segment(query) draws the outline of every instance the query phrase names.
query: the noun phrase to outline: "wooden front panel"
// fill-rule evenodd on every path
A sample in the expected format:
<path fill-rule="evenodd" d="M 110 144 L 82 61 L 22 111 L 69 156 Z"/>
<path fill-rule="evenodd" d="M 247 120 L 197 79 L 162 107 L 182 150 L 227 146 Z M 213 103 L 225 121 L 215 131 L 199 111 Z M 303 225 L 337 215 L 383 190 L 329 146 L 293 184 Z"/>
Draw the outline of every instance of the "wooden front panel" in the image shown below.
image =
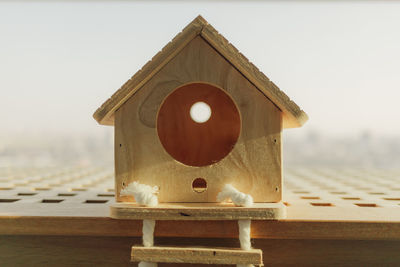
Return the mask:
<path fill-rule="evenodd" d="M 200 37 L 196 37 L 173 59 L 148 82 L 119 109 L 115 112 L 115 160 L 117 201 L 132 201 L 133 199 L 119 196 L 121 187 L 135 181 L 160 187 L 159 202 L 215 202 L 217 193 L 221 190 L 224 184 L 230 183 L 239 190 L 252 195 L 256 202 L 276 202 L 281 200 L 282 183 L 281 176 L 281 136 L 282 120 L 280 110 L 228 62 Z M 196 167 L 185 165 L 175 160 L 166 152 L 161 143 L 156 130 L 157 112 L 163 100 L 176 88 L 184 84 L 192 82 L 204 82 L 213 84 L 222 89 L 232 98 L 239 110 L 241 117 L 241 131 L 237 143 L 229 154 L 217 163 L 201 167 Z M 200 177 L 207 181 L 207 189 L 201 193 L 193 192 L 192 187 L 193 180 Z"/>

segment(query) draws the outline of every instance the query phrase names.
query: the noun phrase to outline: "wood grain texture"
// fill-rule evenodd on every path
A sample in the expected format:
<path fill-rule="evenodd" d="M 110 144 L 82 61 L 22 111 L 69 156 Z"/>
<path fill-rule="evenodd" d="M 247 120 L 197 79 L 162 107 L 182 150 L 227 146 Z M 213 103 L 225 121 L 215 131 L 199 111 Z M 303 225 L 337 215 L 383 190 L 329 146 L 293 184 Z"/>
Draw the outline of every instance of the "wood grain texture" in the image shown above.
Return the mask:
<path fill-rule="evenodd" d="M 160 141 L 167 152 L 175 159 L 184 164 L 192 166 L 206 166 L 218 162 L 231 152 L 237 141 L 240 134 L 241 125 L 240 114 L 234 102 L 224 90 L 207 83 L 190 83 L 176 89 L 165 98 L 157 114 L 157 131 Z M 192 117 L 191 110 L 196 103 L 202 103 L 210 108 L 211 114 L 207 121 L 200 123 L 196 122 Z"/>
<path fill-rule="evenodd" d="M 221 264 L 225 265 L 230 264 L 252 264 L 258 266 L 262 266 L 262 250 L 258 249 L 253 249 L 248 251 L 230 248 L 216 248 L 178 247 L 145 247 L 133 246 L 131 250 L 131 261 L 134 262 L 141 262 L 139 261 L 162 263 L 179 263 L 202 264 Z"/>
<path fill-rule="evenodd" d="M 115 112 L 115 160 L 116 182 L 116 201 L 133 201 L 133 197 L 121 197 L 119 193 L 123 185 L 127 185 L 134 181 L 160 187 L 159 202 L 216 202 L 216 197 L 225 184 L 231 184 L 240 191 L 252 195 L 255 202 L 280 202 L 282 195 L 281 162 L 281 111 L 213 48 L 200 37 L 196 37 L 172 60 L 151 79 L 132 97 Z M 225 91 L 233 100 L 238 108 L 241 116 L 241 132 L 239 138 L 231 152 L 220 161 L 210 166 L 200 167 L 187 166 L 178 162 L 167 153 L 160 142 L 156 129 L 157 111 L 165 97 L 176 88 L 194 81 L 214 84 Z M 207 181 L 207 190 L 200 194 L 192 191 L 192 181 L 199 176 Z"/>
<path fill-rule="evenodd" d="M 303 111 L 283 92 L 273 83 L 255 66 L 221 35 L 202 17 L 198 16 L 180 33 L 155 56 L 139 71 L 129 80 L 109 99 L 95 112 L 93 116 L 100 124 L 109 125 L 114 125 L 114 113 L 127 99 L 138 91 L 141 87 L 185 46 L 190 40 L 199 35 L 203 37 L 236 68 L 248 79 L 283 111 L 283 128 L 301 127 L 308 119 L 307 114 Z M 175 79 L 179 79 L 178 75 Z"/>
<path fill-rule="evenodd" d="M 132 244 L 141 242 L 140 238 L 122 237 L 66 236 L 16 236 L 2 235 L 0 245 L 0 261 L 3 266 L 74 266 L 138 266 L 130 262 L 130 253 Z M 372 240 L 368 241 L 358 240 L 335 240 L 275 239 L 252 239 L 253 246 L 263 250 L 263 259 L 265 266 L 399 266 L 400 260 L 400 241 L 382 241 Z M 178 244 L 182 246 L 207 246 L 211 245 L 220 247 L 239 247 L 238 239 L 194 238 L 156 238 L 155 243 L 160 246 L 170 246 Z M 160 263 L 159 267 L 182 267 L 182 264 L 174 264 Z M 205 267 L 210 265 L 194 264 L 190 267 Z"/>
<path fill-rule="evenodd" d="M 215 204 L 199 203 L 195 204 L 191 203 L 175 203 L 161 204 L 156 207 L 145 207 L 134 204 L 122 203 L 118 203 L 110 206 L 110 217 L 117 219 L 125 219 L 138 220 L 142 219 L 165 220 L 240 220 L 244 219 L 257 220 L 275 220 L 284 219 L 286 216 L 286 207 L 281 203 L 256 203 L 251 207 L 236 207 L 231 204 Z"/>
<path fill-rule="evenodd" d="M 329 239 L 352 240 L 400 240 L 400 222 L 369 222 L 349 221 L 345 222 L 331 221 L 307 221 L 301 220 L 261 221 L 252 221 L 251 232 L 252 238 L 273 239 Z M 109 218 L 104 213 L 103 217 L 51 217 L 39 216 L 31 217 L 27 216 L 21 217 L 9 217 L 2 216 L 0 219 L 0 235 L 57 235 L 102 236 L 125 236 L 138 237 L 142 236 L 142 220 L 117 220 Z M 158 221 L 155 230 L 155 236 L 162 237 L 183 237 L 194 238 L 198 237 L 233 238 L 238 238 L 238 230 L 237 221 Z"/>

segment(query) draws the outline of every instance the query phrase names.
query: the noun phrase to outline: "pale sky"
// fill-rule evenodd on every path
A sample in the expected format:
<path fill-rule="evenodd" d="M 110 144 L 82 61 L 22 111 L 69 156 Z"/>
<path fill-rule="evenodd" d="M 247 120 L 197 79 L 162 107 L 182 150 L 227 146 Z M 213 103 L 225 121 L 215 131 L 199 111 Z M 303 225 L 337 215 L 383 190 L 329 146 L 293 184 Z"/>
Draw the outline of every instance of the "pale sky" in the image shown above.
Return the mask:
<path fill-rule="evenodd" d="M 0 133 L 24 132 L 29 133 L 53 132 L 58 133 L 97 133 L 101 127 L 92 118 L 93 112 L 154 55 L 192 20 L 200 14 L 233 44 L 303 109 L 308 113 L 310 119 L 301 131 L 316 130 L 330 134 L 350 134 L 367 130 L 381 134 L 400 134 L 400 2 L 319 2 L 315 1 L 297 2 L 241 2 L 237 1 L 203 2 L 124 2 L 110 3 L 105 1 L 80 3 L 68 2 L 51 3 L 46 1 L 41 3 L 0 3 Z"/>

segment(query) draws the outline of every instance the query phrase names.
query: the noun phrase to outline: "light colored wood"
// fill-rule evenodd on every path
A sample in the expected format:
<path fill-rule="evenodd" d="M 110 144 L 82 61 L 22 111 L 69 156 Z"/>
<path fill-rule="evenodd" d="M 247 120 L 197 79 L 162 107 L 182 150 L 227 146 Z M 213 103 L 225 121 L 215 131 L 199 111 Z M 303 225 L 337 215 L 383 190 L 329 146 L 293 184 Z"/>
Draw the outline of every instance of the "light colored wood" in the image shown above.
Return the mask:
<path fill-rule="evenodd" d="M 127 185 L 135 181 L 146 184 L 160 187 L 160 192 L 158 196 L 160 202 L 216 202 L 216 197 L 225 184 L 231 184 L 240 191 L 252 195 L 255 202 L 280 202 L 282 195 L 281 162 L 281 111 L 214 49 L 200 37 L 196 37 L 172 60 L 151 79 L 138 92 L 115 112 L 115 153 L 116 193 L 117 201 L 133 202 L 133 197 L 121 197 L 119 193 L 123 185 Z M 225 90 L 237 105 L 241 116 L 241 130 L 239 138 L 232 150 L 225 158 L 212 165 L 201 167 L 188 166 L 178 162 L 167 153 L 161 144 L 156 129 L 157 110 L 164 98 L 177 87 L 193 81 L 199 81 L 213 84 Z M 192 181 L 199 177 L 204 178 L 207 182 L 207 190 L 202 193 L 197 193 L 192 190 Z M 179 72 L 179 79 L 175 78 Z"/>
<path fill-rule="evenodd" d="M 236 68 L 275 104 L 283 111 L 283 128 L 290 128 L 301 127 L 308 119 L 308 115 L 282 91 L 254 65 L 230 43 L 209 24 L 208 24 L 203 27 L 200 35 L 204 38 Z"/>
<path fill-rule="evenodd" d="M 286 216 L 286 207 L 281 203 L 256 203 L 251 207 L 236 207 L 231 204 L 205 203 L 175 203 L 161 204 L 156 207 L 149 207 L 139 206 L 135 204 L 119 203 L 110 206 L 110 217 L 117 219 L 125 219 L 138 220 L 143 219 L 166 220 L 238 220 L 242 219 L 261 220 L 275 220 L 284 219 Z"/>
<path fill-rule="evenodd" d="M 201 35 L 216 49 L 226 58 L 248 79 L 283 111 L 283 124 L 284 128 L 300 127 L 306 122 L 308 118 L 307 114 L 303 111 L 283 92 L 273 83 L 231 44 L 200 16 L 194 20 L 139 71 L 129 80 L 109 99 L 93 114 L 94 118 L 101 124 L 110 125 L 114 125 L 114 113 L 128 98 L 134 94 L 156 73 L 161 69 L 192 39 L 196 36 Z M 175 78 L 179 80 L 179 76 Z"/>
<path fill-rule="evenodd" d="M 324 239 L 357 240 L 400 240 L 400 223 L 380 221 L 376 222 L 342 221 L 305 221 L 287 220 L 279 221 L 257 220 L 252 222 L 251 233 L 252 238 L 269 239 Z M 101 217 L 96 217 L 88 208 L 85 213 L 93 215 L 91 217 L 79 216 L 75 214 L 71 216 L 0 216 L 0 235 L 53 235 L 98 236 L 119 236 L 142 237 L 142 220 L 116 220 L 107 217 L 109 213 L 103 213 Z M 220 238 L 238 238 L 238 230 L 237 221 L 158 221 L 155 230 L 155 237 Z M 398 213 L 398 209 L 391 211 Z"/>
<path fill-rule="evenodd" d="M 400 195 L 400 170 L 393 170 L 342 168 L 317 168 L 293 167 L 285 171 L 285 189 L 283 198 L 287 205 L 287 219 L 275 221 L 253 220 L 251 230 L 252 238 L 267 239 L 380 240 L 400 240 L 400 203 L 399 199 Z M 1 188 L 8 188 L 0 191 L 0 200 L 17 200 L 13 202 L 0 202 L 0 235 L 45 235 L 96 236 L 142 236 L 142 220 L 117 220 L 109 218 L 110 208 L 115 202 L 112 191 L 114 186 L 113 168 L 109 166 L 93 167 L 94 166 L 80 167 L 63 166 L 59 167 L 14 167 L 0 168 Z M 237 221 L 158 221 L 155 230 L 155 237 L 186 237 L 191 239 L 200 237 L 229 238 L 238 238 L 238 228 Z M 46 199 L 63 199 L 58 203 L 42 203 Z M 355 203 L 377 204 L 373 207 L 359 207 Z M 314 206 L 310 203 L 330 203 L 332 206 Z M 88 200 L 104 201 L 87 203 Z M 306 199 L 302 197 L 316 198 L 320 199 Z M 43 187 L 49 190 L 37 190 Z M 255 242 L 255 247 L 262 247 Z M 344 250 L 336 249 L 337 253 Z M 131 246 L 127 246 L 128 252 Z"/>
<path fill-rule="evenodd" d="M 177 35 L 158 53 L 137 72 L 117 91 L 105 102 L 96 111 L 93 116 L 100 124 L 109 125 L 114 125 L 114 112 L 131 96 L 138 90 L 154 75 L 178 53 L 184 48 L 186 44 L 199 34 L 205 23 L 204 19 L 198 17 L 188 25 Z"/>
<path fill-rule="evenodd" d="M 400 190 L 396 190 L 396 181 L 382 179 L 381 176 L 386 176 L 391 171 L 354 169 L 345 169 L 341 171 L 333 168 L 315 168 L 297 168 L 288 170 L 285 175 L 286 181 L 286 192 L 284 200 L 292 211 L 290 216 L 296 217 L 299 220 L 319 220 L 323 218 L 328 218 L 339 221 L 348 220 L 359 221 L 361 217 L 363 221 L 386 221 L 387 219 L 400 222 L 400 212 L 396 211 L 400 206 Z"/>
<path fill-rule="evenodd" d="M 262 261 L 262 251 L 259 249 L 254 249 L 247 251 L 238 249 L 218 248 L 198 248 L 190 247 L 186 248 L 172 247 L 145 247 L 133 246 L 131 250 L 131 261 L 136 262 L 143 261 L 147 262 L 166 263 L 176 263 L 221 264 L 252 264 L 258 266 L 263 266 Z"/>

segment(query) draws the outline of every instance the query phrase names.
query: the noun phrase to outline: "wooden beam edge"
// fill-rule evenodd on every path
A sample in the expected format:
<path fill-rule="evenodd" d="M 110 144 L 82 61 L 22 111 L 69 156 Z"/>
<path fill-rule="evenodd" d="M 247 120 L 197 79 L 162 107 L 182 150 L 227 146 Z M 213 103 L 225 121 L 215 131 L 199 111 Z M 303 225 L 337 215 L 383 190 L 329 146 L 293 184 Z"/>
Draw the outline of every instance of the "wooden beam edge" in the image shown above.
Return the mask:
<path fill-rule="evenodd" d="M 285 128 L 291 128 L 300 127 L 308 120 L 308 116 L 305 112 L 271 81 L 235 47 L 216 30 L 209 24 L 204 26 L 200 34 L 201 36 L 236 68 L 267 97 L 282 110 L 284 115 L 283 126 Z"/>
<path fill-rule="evenodd" d="M 308 116 L 305 112 L 271 81 L 254 65 L 205 20 L 200 15 L 189 24 L 166 45 L 149 61 L 137 72 L 117 91 L 94 112 L 93 117 L 99 123 L 105 125 L 114 125 L 114 120 L 113 115 L 116 110 L 158 72 L 171 60 L 194 38 L 198 35 L 201 36 L 236 68 L 265 95 L 283 111 L 283 128 L 291 128 L 300 127 L 308 120 Z"/>
<path fill-rule="evenodd" d="M 400 240 L 400 222 L 371 222 L 349 221 L 313 221 L 282 220 L 278 221 L 252 221 L 251 230 L 251 238 L 262 239 L 326 239 L 349 240 Z M 59 216 L 55 217 L 39 216 L 0 216 L 0 235 L 46 235 L 53 236 L 57 235 L 86 236 L 125 236 L 138 237 L 142 236 L 142 220 L 117 220 L 106 217 L 67 217 Z M 158 221 L 155 230 L 155 236 L 168 237 L 237 238 L 238 228 L 237 221 Z"/>
<path fill-rule="evenodd" d="M 116 110 L 158 72 L 171 60 L 192 40 L 198 35 L 199 35 L 206 22 L 201 16 L 199 16 L 189 24 L 166 45 L 150 60 L 124 84 L 107 100 L 94 112 L 93 117 L 99 124 L 106 125 L 114 125 L 113 115 Z"/>
<path fill-rule="evenodd" d="M 134 262 L 141 262 L 139 261 L 162 263 L 175 263 L 208 264 L 251 264 L 261 266 L 263 265 L 262 260 L 262 250 L 258 249 L 254 249 L 246 251 L 244 250 L 232 248 L 209 248 L 187 247 L 151 247 L 133 246 L 131 249 L 131 261 Z"/>
<path fill-rule="evenodd" d="M 131 203 L 117 203 L 110 206 L 110 217 L 116 219 L 122 219 L 141 220 L 145 219 L 162 220 L 235 220 L 244 220 L 248 219 L 253 220 L 278 220 L 286 218 L 286 206 L 281 202 L 277 203 L 257 203 L 252 207 L 236 207 L 216 206 L 199 207 L 185 206 L 193 203 L 174 203 L 162 204 L 156 207 L 146 207 Z"/>

